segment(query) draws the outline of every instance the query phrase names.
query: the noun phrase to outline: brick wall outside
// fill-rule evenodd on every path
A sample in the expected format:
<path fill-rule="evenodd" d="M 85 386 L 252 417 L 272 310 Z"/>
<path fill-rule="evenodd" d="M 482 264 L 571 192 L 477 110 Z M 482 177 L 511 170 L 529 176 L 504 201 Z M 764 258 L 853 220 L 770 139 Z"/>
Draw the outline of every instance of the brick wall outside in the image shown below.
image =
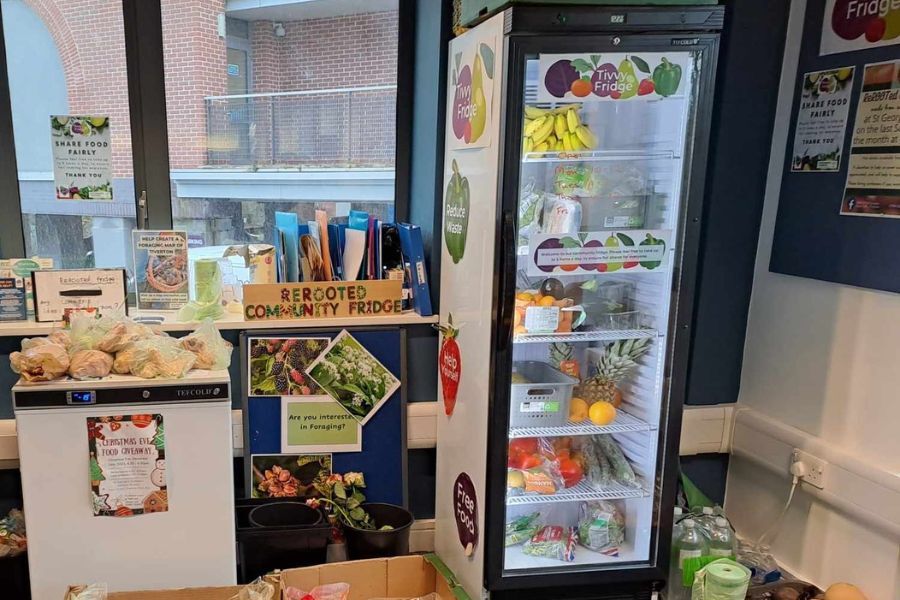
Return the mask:
<path fill-rule="evenodd" d="M 170 165 L 174 169 L 196 168 L 211 164 L 370 166 L 393 166 L 395 138 L 395 91 L 268 98 L 214 103 L 209 115 L 204 97 L 226 94 L 226 43 L 217 32 L 217 16 L 224 11 L 225 0 L 162 0 Z M 285 22 L 285 37 L 276 37 L 271 20 L 250 23 L 252 92 L 263 93 L 395 84 L 397 57 L 397 12 L 389 12 Z M 72 114 L 108 114 L 111 120 L 114 177 L 131 177 L 133 169 L 121 0 L 24 0 L 46 24 L 57 45 L 63 63 Z"/>
<path fill-rule="evenodd" d="M 225 39 L 218 36 L 217 15 L 224 12 L 225 0 L 162 0 L 162 23 L 164 42 L 165 74 L 170 167 L 174 169 L 196 168 L 206 165 L 208 143 L 216 144 L 219 140 L 207 140 L 207 115 L 205 97 L 226 94 L 226 50 Z"/>

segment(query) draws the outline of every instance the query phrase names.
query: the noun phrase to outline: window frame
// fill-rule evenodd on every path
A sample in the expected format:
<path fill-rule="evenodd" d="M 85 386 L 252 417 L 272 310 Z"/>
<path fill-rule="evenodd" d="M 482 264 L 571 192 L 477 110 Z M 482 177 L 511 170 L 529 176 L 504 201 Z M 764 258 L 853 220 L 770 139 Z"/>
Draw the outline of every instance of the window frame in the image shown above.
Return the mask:
<path fill-rule="evenodd" d="M 164 49 L 160 0 L 122 0 L 134 178 L 136 229 L 171 229 L 173 225 L 172 200 L 165 84 Z M 397 93 L 395 116 L 394 214 L 397 221 L 407 221 L 410 213 L 410 182 L 412 162 L 412 137 L 416 0 L 398 0 Z M 3 33 L 3 11 L 0 7 L 0 189 L 8 190 L 0 201 L 4 209 L 4 218 L 0 220 L 0 258 L 25 257 L 25 242 L 12 118 L 5 39 Z"/>

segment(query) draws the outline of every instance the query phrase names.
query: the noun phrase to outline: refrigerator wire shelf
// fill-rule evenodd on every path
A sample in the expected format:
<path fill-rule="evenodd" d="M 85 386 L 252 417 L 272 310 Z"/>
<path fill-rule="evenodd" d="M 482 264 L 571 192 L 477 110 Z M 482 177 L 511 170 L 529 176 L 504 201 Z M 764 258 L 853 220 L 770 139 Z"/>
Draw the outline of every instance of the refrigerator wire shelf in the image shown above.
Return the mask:
<path fill-rule="evenodd" d="M 672 151 L 602 151 L 595 150 L 591 151 L 536 152 L 524 153 L 522 163 L 547 163 L 570 162 L 576 161 L 585 162 L 630 161 L 641 161 L 657 159 L 663 160 L 676 158 Z"/>
<path fill-rule="evenodd" d="M 620 410 L 617 414 L 615 422 L 609 425 L 600 426 L 589 423 L 574 423 L 570 422 L 565 425 L 555 426 L 510 427 L 509 438 L 575 436 L 652 431 L 654 427 L 632 415 Z"/>
<path fill-rule="evenodd" d="M 515 496 L 508 496 L 506 500 L 507 506 L 585 501 L 600 500 L 613 500 L 645 497 L 648 493 L 641 487 L 623 485 L 618 483 L 613 483 L 601 490 L 595 490 L 583 481 L 573 487 L 564 489 L 552 494 L 545 495 L 535 494 Z"/>
<path fill-rule="evenodd" d="M 518 334 L 513 337 L 513 342 L 517 344 L 524 343 L 582 342 L 599 341 L 608 341 L 632 339 L 655 338 L 659 336 L 659 332 L 655 329 L 629 329 L 627 330 L 603 330 L 581 331 L 565 333 Z"/>

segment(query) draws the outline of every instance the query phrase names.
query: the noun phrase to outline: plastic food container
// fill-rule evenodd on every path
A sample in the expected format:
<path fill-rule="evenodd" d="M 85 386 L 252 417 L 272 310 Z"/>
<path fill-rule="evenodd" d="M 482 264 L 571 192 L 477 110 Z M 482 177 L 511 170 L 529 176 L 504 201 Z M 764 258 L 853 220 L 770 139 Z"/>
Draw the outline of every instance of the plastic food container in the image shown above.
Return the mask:
<path fill-rule="evenodd" d="M 545 363 L 537 361 L 522 361 L 513 363 L 514 378 L 511 387 L 510 427 L 535 427 L 565 425 L 568 421 L 569 405 L 573 390 L 578 381 L 564 374 Z M 525 379 L 526 383 L 515 383 L 516 374 Z"/>

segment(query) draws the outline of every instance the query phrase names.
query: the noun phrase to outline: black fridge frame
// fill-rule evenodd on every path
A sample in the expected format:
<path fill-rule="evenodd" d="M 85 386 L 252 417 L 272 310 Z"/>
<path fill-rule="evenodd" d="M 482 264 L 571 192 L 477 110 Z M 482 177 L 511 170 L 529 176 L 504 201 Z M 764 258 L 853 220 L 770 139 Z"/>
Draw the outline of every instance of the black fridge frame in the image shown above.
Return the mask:
<path fill-rule="evenodd" d="M 513 590 L 517 599 L 559 597 L 562 588 L 570 598 L 607 597 L 604 593 L 647 595 L 663 586 L 668 574 L 672 520 L 679 471 L 678 456 L 683 404 L 685 399 L 695 290 L 698 268 L 706 168 L 721 23 L 721 7 L 703 7 L 717 16 L 714 27 L 690 30 L 685 27 L 651 28 L 645 32 L 634 28 L 601 28 L 596 24 L 610 21 L 615 9 L 592 10 L 590 20 L 592 31 L 577 26 L 564 29 L 555 26 L 523 34 L 511 30 L 517 21 L 516 8 L 506 12 L 507 34 L 503 40 L 506 63 L 503 82 L 501 136 L 504 145 L 500 157 L 499 206 L 495 254 L 493 319 L 490 411 L 487 468 L 485 588 L 492 592 L 492 598 L 512 597 Z M 680 256 L 673 267 L 673 298 L 666 341 L 667 348 L 656 477 L 652 487 L 656 494 L 653 521 L 654 536 L 648 562 L 577 567 L 542 568 L 515 574 L 504 574 L 504 535 L 510 380 L 512 357 L 512 323 L 516 265 L 515 244 L 521 154 L 525 57 L 542 52 L 575 53 L 587 51 L 700 51 L 701 57 L 691 135 L 685 153 L 690 161 L 683 174 L 682 205 L 679 223 Z M 554 17 L 551 10 L 525 11 L 537 13 L 519 18 L 520 24 L 535 25 Z M 615 589 L 602 590 L 596 586 L 615 584 Z M 618 11 L 631 14 L 633 8 Z M 685 11 L 672 9 L 675 15 Z"/>

